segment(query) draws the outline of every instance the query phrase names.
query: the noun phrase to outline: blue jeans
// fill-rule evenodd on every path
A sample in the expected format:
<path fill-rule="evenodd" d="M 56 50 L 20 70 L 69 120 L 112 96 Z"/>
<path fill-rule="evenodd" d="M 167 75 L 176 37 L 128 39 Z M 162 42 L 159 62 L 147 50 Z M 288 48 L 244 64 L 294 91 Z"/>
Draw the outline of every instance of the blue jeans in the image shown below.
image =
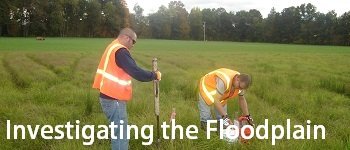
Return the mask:
<path fill-rule="evenodd" d="M 100 103 L 103 110 L 103 111 L 111 124 L 112 121 L 116 125 L 118 125 L 118 128 L 114 128 L 115 135 L 117 138 L 118 139 L 113 139 L 111 136 L 112 150 L 127 150 L 129 145 L 129 141 L 127 138 L 127 127 L 126 127 L 128 123 L 127 116 L 126 105 L 126 101 L 116 100 L 109 99 L 105 99 L 100 97 Z M 120 133 L 119 127 L 120 125 L 123 125 L 123 138 L 119 137 Z M 122 124 L 120 123 L 120 120 L 122 120 L 125 122 Z"/>
<path fill-rule="evenodd" d="M 199 107 L 200 117 L 200 121 L 203 122 L 207 122 L 207 120 L 212 120 L 211 110 L 211 106 L 207 105 L 206 103 L 200 94 L 199 93 L 198 109 Z M 219 113 L 215 107 L 214 106 L 216 118 L 218 120 L 222 118 L 220 113 Z M 225 112 L 227 113 L 227 104 L 223 106 Z"/>

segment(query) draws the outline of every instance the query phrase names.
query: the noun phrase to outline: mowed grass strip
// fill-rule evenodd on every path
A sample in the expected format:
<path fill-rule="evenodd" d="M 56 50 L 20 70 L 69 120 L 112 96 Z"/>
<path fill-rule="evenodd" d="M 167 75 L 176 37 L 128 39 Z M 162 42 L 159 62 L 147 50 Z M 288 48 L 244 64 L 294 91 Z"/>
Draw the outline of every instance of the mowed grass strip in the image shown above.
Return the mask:
<path fill-rule="evenodd" d="M 269 119 L 269 124 L 286 125 L 286 119 L 291 119 L 291 125 L 299 124 L 306 126 L 306 120 L 311 120 L 311 125 L 320 124 L 326 126 L 326 139 L 321 141 L 319 132 L 318 140 L 302 140 L 284 139 L 276 141 L 276 146 L 271 146 L 271 139 L 263 140 L 253 139 L 250 145 L 227 144 L 213 132 L 210 140 L 206 140 L 206 133 L 199 129 L 198 140 L 179 139 L 178 133 L 175 140 L 162 140 L 161 149 L 237 149 L 317 149 L 321 148 L 330 149 L 347 149 L 349 145 L 349 116 L 350 101 L 348 93 L 350 68 L 348 61 L 350 57 L 350 48 L 346 47 L 251 43 L 183 41 L 140 39 L 131 52 L 137 63 L 144 68 L 151 69 L 151 61 L 153 57 L 157 57 L 159 61 L 159 67 L 163 74 L 163 78 L 160 83 L 161 121 L 168 121 L 172 108 L 176 108 L 177 115 L 176 123 L 186 127 L 192 124 L 199 127 L 199 113 L 197 107 L 197 86 L 199 78 L 212 70 L 222 67 L 230 68 L 253 75 L 253 83 L 246 96 L 250 110 L 257 124 L 264 124 L 264 119 Z M 44 42 L 29 38 L 0 38 L 0 56 L 1 60 L 0 73 L 4 78 L 0 79 L 2 86 L 0 102 L 5 108 L 0 110 L 2 127 L 6 118 L 18 124 L 64 124 L 69 121 L 74 122 L 78 119 L 84 124 L 107 124 L 107 120 L 101 110 L 96 90 L 90 88 L 103 50 L 112 39 L 58 38 L 48 38 Z M 128 105 L 129 123 L 140 127 L 156 123 L 153 108 L 153 84 L 134 81 L 133 99 Z M 110 148 L 109 140 L 96 140 L 93 146 L 82 146 L 83 140 L 34 140 L 2 140 L 0 148 L 35 149 L 106 149 Z M 130 148 L 135 149 L 157 149 L 155 142 L 156 134 L 154 126 L 154 143 L 150 146 L 142 146 L 141 142 L 147 139 L 130 140 Z M 233 100 L 229 102 L 229 113 L 232 117 L 234 112 L 239 111 L 237 101 Z M 13 80 L 13 73 L 20 81 L 29 84 L 26 88 L 19 88 Z M 6 131 L 0 128 L 0 137 L 6 136 Z M 24 43 L 25 47 L 14 44 L 19 42 Z M 267 134 L 271 137 L 271 125 Z"/>
<path fill-rule="evenodd" d="M 24 54 L 19 52 L 13 52 L 15 53 L 10 53 L 4 58 L 3 59 L 3 63 L 6 70 L 10 75 L 12 79 L 12 80 L 18 88 L 27 88 L 32 84 L 36 82 L 53 80 L 53 79 L 58 77 L 52 71 L 39 64 L 38 64 L 30 59 Z"/>

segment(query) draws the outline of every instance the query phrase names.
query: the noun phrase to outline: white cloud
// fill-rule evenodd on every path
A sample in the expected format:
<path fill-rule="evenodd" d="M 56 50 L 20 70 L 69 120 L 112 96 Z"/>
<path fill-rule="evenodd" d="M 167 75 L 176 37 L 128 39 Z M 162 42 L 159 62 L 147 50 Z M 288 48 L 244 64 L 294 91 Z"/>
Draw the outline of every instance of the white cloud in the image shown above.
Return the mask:
<path fill-rule="evenodd" d="M 264 17 L 266 17 L 270 11 L 273 6 L 276 10 L 276 11 L 281 12 L 285 8 L 293 6 L 299 6 L 305 3 L 305 4 L 310 3 L 316 6 L 318 12 L 326 13 L 334 9 L 338 15 L 338 16 L 343 14 L 345 12 L 350 11 L 350 0 L 331 0 L 333 1 L 327 0 L 180 0 L 185 6 L 188 12 L 194 7 L 198 7 L 202 9 L 205 8 L 218 8 L 222 7 L 228 12 L 232 11 L 236 12 L 241 10 L 245 10 L 247 11 L 251 9 L 255 9 L 259 10 Z M 133 10 L 134 5 L 137 3 L 144 9 L 144 15 L 148 15 L 150 13 L 155 13 L 161 5 L 168 6 L 168 3 L 172 0 L 160 0 L 156 1 L 152 0 L 127 0 L 128 5 L 131 12 L 135 12 Z"/>

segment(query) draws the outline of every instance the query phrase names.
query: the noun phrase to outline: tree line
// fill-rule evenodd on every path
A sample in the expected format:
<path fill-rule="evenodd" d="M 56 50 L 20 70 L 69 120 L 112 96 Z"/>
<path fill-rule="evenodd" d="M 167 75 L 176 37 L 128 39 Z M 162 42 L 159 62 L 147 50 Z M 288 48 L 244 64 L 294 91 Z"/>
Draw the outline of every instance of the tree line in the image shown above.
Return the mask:
<path fill-rule="evenodd" d="M 129 26 L 130 18 L 129 11 L 124 0 L 3 0 L 0 4 L 1 15 L 0 18 L 0 35 L 5 36 L 54 36 L 65 37 L 69 36 L 76 37 L 114 37 L 122 27 Z"/>
<path fill-rule="evenodd" d="M 205 35 L 205 40 L 230 41 L 264 42 L 283 43 L 313 44 L 328 45 L 350 45 L 350 11 L 346 12 L 338 17 L 334 10 L 325 14 L 317 11 L 316 7 L 310 3 L 286 8 L 278 13 L 273 7 L 267 17 L 263 18 L 260 12 L 256 9 L 227 12 L 224 8 L 192 8 L 189 13 L 185 8 L 185 5 L 180 1 L 172 1 L 166 6 L 163 5 L 159 7 L 157 12 L 145 16 L 143 13 L 143 8 L 138 5 L 133 6 L 134 13 L 130 13 L 125 0 L 17 0 L 4 0 L 0 5 L 0 36 L 44 36 L 75 37 L 115 37 L 121 28 L 126 27 L 132 27 L 140 37 L 144 38 L 194 40 L 203 40 Z"/>

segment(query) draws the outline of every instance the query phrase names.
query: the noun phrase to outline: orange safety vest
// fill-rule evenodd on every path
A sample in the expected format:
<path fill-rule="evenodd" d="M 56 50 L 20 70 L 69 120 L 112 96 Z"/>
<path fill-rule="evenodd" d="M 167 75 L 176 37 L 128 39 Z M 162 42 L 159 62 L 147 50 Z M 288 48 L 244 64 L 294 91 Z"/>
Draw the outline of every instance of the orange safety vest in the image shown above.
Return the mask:
<path fill-rule="evenodd" d="M 93 88 L 99 89 L 101 93 L 102 93 L 113 98 L 120 100 L 130 100 L 132 96 L 131 76 L 127 74 L 124 70 L 117 66 L 115 59 L 115 54 L 118 50 L 122 48 L 126 48 L 127 49 L 125 46 L 120 44 L 118 40 L 116 40 L 109 44 L 104 53 L 100 61 L 95 77 L 93 85 Z"/>
<path fill-rule="evenodd" d="M 207 74 L 200 79 L 199 87 L 199 91 L 201 96 L 208 106 L 214 103 L 214 95 L 220 93 L 217 93 L 216 84 L 216 77 L 220 78 L 224 83 L 225 87 L 225 91 L 220 100 L 219 100 L 222 105 L 226 104 L 228 99 L 232 98 L 237 96 L 240 91 L 240 89 L 232 89 L 234 88 L 232 85 L 234 80 L 233 80 L 235 76 L 240 74 L 239 72 L 232 70 L 224 68 L 220 68 Z"/>

